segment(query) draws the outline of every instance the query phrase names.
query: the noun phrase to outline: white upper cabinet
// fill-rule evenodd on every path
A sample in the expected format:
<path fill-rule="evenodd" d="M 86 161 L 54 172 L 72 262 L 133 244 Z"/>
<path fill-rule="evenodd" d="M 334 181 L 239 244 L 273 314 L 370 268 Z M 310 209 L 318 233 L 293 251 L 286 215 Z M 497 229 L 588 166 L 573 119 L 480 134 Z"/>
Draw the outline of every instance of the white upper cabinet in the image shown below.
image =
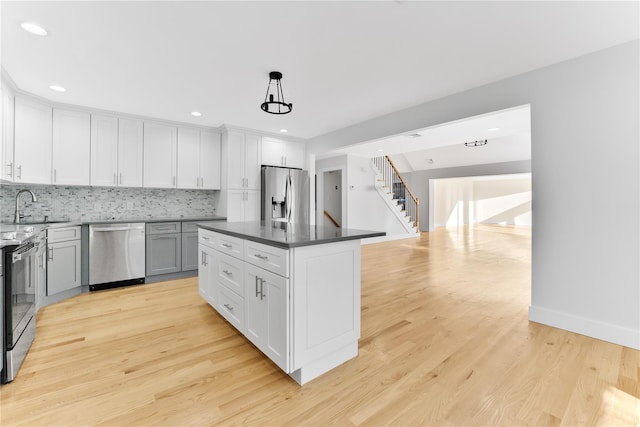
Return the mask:
<path fill-rule="evenodd" d="M 221 189 L 221 141 L 219 133 L 209 132 L 202 131 L 200 145 L 200 184 L 202 189 Z"/>
<path fill-rule="evenodd" d="M 15 96 L 14 139 L 14 182 L 20 182 L 38 184 L 52 184 L 52 107 L 26 98 Z"/>
<path fill-rule="evenodd" d="M 91 115 L 91 185 L 105 186 L 142 187 L 143 146 L 143 122 L 139 120 L 123 119 L 107 116 Z"/>
<path fill-rule="evenodd" d="M 304 168 L 304 164 L 305 148 L 303 144 L 294 142 L 280 140 L 268 137 L 262 137 L 262 164 L 267 165 L 288 167 L 297 168 Z"/>
<path fill-rule="evenodd" d="M 57 185 L 90 185 L 90 113 L 73 111 L 54 108 L 53 113 L 53 130 L 52 163 L 53 167 L 52 184 Z"/>
<path fill-rule="evenodd" d="M 143 183 L 144 187 L 161 188 L 176 188 L 176 183 L 177 132 L 177 127 L 156 123 L 144 122 L 144 148 Z"/>
<path fill-rule="evenodd" d="M 2 129 L 0 153 L 0 180 L 10 181 L 14 181 L 14 143 L 13 139 L 14 119 L 14 102 L 13 93 L 5 84 L 1 85 L 2 98 L 1 102 L 2 114 L 0 118 L 2 122 Z"/>
<path fill-rule="evenodd" d="M 91 185 L 100 186 L 117 186 L 118 141 L 118 119 L 114 117 L 95 115 L 91 115 L 91 177 L 90 181 Z"/>
<path fill-rule="evenodd" d="M 260 169 L 261 151 L 260 136 L 237 131 L 228 131 L 227 136 L 227 148 L 228 188 L 233 189 L 260 189 L 261 183 Z"/>
<path fill-rule="evenodd" d="M 117 178 L 119 186 L 130 187 L 142 187 L 143 183 L 143 122 L 139 120 L 120 118 L 118 124 L 118 174 Z"/>
<path fill-rule="evenodd" d="M 199 188 L 200 184 L 199 156 L 200 152 L 200 133 L 197 129 L 183 128 L 178 128 L 178 141 L 177 188 Z"/>
<path fill-rule="evenodd" d="M 184 128 L 178 128 L 178 188 L 207 189 L 220 189 L 220 135 L 213 132 L 200 131 L 196 129 Z"/>

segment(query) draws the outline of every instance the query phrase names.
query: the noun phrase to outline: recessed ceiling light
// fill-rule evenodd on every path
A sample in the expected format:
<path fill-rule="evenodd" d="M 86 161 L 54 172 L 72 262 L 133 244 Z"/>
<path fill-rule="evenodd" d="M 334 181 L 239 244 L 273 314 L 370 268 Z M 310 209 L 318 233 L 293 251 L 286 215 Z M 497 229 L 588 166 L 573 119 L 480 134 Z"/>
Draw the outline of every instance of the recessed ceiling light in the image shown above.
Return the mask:
<path fill-rule="evenodd" d="M 38 25 L 34 23 L 30 22 L 25 22 L 21 24 L 22 29 L 33 34 L 41 36 L 45 36 L 48 34 L 46 30 Z"/>
<path fill-rule="evenodd" d="M 500 130 L 500 128 L 496 127 L 491 128 L 487 129 L 487 131 L 492 132 Z"/>
<path fill-rule="evenodd" d="M 197 111 L 192 111 L 191 114 L 193 116 L 198 117 L 202 116 L 202 113 Z"/>
<path fill-rule="evenodd" d="M 63 87 L 59 85 L 53 85 L 49 86 L 50 89 L 59 92 L 66 92 L 66 88 Z"/>
<path fill-rule="evenodd" d="M 286 133 L 289 131 L 286 129 L 280 129 L 280 132 L 282 133 Z"/>
<path fill-rule="evenodd" d="M 427 160 L 426 158 L 426 162 L 429 164 L 433 164 L 434 162 L 432 158 L 428 158 Z"/>
<path fill-rule="evenodd" d="M 422 135 L 418 133 L 413 133 L 415 134 L 406 135 L 407 137 L 412 138 L 417 138 L 422 137 Z"/>
<path fill-rule="evenodd" d="M 376 151 L 381 152 L 383 151 L 383 149 L 379 149 Z"/>

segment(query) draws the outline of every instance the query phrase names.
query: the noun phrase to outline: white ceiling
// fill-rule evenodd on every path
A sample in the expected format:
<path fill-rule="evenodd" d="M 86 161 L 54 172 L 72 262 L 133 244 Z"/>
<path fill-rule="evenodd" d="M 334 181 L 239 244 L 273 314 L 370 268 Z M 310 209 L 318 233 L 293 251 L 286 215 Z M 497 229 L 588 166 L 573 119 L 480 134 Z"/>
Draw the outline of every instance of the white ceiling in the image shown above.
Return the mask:
<path fill-rule="evenodd" d="M 376 1 L 278 2 L 168 2 L 86 1 L 64 2 L 1 1 L 1 64 L 20 89 L 57 102 L 216 127 L 224 123 L 273 133 L 286 127 L 291 135 L 309 138 L 404 108 L 638 38 L 638 2 L 552 2 L 481 2 Z M 293 103 L 293 113 L 282 116 L 269 115 L 259 110 L 271 70 L 282 71 L 286 101 Z M 20 30 L 20 22 L 35 21 L 49 31 L 48 37 L 38 37 Z M 68 88 L 66 93 L 54 93 L 47 88 L 54 83 Z M 199 110 L 204 115 L 197 119 L 188 113 Z"/>
<path fill-rule="evenodd" d="M 400 172 L 408 172 L 420 170 L 505 162 L 531 159 L 531 142 L 530 109 L 529 105 L 493 112 L 422 129 L 378 140 L 342 148 L 325 154 L 321 157 L 329 157 L 338 154 L 346 154 L 369 158 L 388 154 Z M 466 147 L 463 143 L 487 140 L 486 146 Z"/>

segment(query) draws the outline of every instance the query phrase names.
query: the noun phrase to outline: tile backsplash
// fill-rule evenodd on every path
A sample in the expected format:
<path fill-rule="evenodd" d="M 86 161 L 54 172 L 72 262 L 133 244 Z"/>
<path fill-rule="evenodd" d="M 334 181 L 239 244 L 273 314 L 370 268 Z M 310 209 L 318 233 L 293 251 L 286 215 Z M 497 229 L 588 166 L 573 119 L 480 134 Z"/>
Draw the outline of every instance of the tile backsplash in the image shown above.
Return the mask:
<path fill-rule="evenodd" d="M 140 218 L 144 219 L 162 217 L 192 217 L 217 215 L 224 216 L 224 213 L 215 212 L 219 196 L 219 191 L 211 190 L 192 190 L 170 189 L 89 187 L 3 184 L 0 187 L 0 221 L 5 222 L 13 221 L 15 206 L 15 197 L 18 191 L 25 188 L 33 191 L 39 201 L 33 203 L 29 194 L 21 194 L 19 202 L 21 213 L 26 214 L 25 221 L 41 221 L 46 215 L 51 220 L 95 220 Z"/>

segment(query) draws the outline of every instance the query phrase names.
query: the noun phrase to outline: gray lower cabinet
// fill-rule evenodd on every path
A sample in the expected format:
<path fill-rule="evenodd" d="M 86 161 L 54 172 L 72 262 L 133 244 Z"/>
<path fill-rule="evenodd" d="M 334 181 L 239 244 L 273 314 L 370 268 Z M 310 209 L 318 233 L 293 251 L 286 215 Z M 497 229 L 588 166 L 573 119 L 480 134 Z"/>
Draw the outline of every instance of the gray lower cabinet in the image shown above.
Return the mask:
<path fill-rule="evenodd" d="M 189 271 L 198 269 L 198 264 L 199 260 L 198 255 L 198 232 L 190 232 L 186 233 L 182 232 L 182 271 Z"/>
<path fill-rule="evenodd" d="M 182 243 L 181 233 L 166 233 L 168 234 L 146 235 L 146 275 L 149 276 L 171 273 L 180 272 L 182 268 L 182 253 L 181 249 Z"/>
<path fill-rule="evenodd" d="M 81 286 L 81 240 L 70 240 L 61 242 L 49 243 L 47 247 L 48 254 L 47 263 L 47 295 L 51 295 Z"/>
<path fill-rule="evenodd" d="M 150 276 L 189 271 L 197 271 L 199 262 L 198 243 L 198 229 L 197 222 L 184 222 L 147 223 L 146 228 L 146 276 Z"/>

